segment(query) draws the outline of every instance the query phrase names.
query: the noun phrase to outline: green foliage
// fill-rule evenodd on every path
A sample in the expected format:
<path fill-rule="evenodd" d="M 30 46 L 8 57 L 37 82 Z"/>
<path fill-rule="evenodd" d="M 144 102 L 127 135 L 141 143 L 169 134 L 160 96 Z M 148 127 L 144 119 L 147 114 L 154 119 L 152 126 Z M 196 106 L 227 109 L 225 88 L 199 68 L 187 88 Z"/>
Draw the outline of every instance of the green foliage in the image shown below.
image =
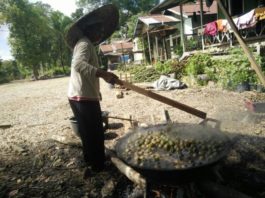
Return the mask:
<path fill-rule="evenodd" d="M 174 48 L 176 49 L 174 50 L 176 54 L 180 56 L 181 57 L 183 53 L 183 46 L 182 45 L 178 45 Z"/>
<path fill-rule="evenodd" d="M 252 68 L 250 63 L 247 57 L 244 53 L 242 49 L 238 49 L 237 53 L 234 49 L 233 54 L 233 55 L 231 59 L 229 59 L 230 62 L 235 65 L 235 69 L 236 68 L 233 74 L 234 76 L 232 83 L 232 84 L 236 85 L 236 84 L 244 82 L 255 83 L 259 82 L 259 80 L 255 72 Z M 262 68 L 261 56 L 255 55 L 254 54 L 256 61 L 260 63 Z M 264 71 L 265 67 L 261 69 Z M 236 61 L 237 59 L 237 63 Z"/>
<path fill-rule="evenodd" d="M 205 72 L 205 68 L 208 67 L 212 67 L 213 63 L 211 59 L 211 56 L 204 54 L 199 53 L 197 54 L 196 54 L 190 58 L 189 58 L 187 63 L 186 66 L 185 70 L 186 74 L 191 75 L 197 76 L 199 74 L 204 74 Z"/>
<path fill-rule="evenodd" d="M 186 51 L 190 51 L 198 49 L 200 46 L 198 45 L 200 45 L 198 40 L 193 38 L 189 38 L 191 39 L 187 39 L 186 42 Z M 182 44 L 178 44 L 176 45 L 174 50 L 177 55 L 182 56 L 183 52 L 183 48 Z"/>
<path fill-rule="evenodd" d="M 136 24 L 137 24 L 138 17 L 143 16 L 149 14 L 146 12 L 139 12 L 138 14 L 134 15 L 129 18 L 128 19 L 126 23 L 126 25 L 128 28 L 127 37 L 132 38 L 133 38 Z"/>
<path fill-rule="evenodd" d="M 84 9 L 82 8 L 78 8 L 78 10 L 77 8 L 75 12 L 71 14 L 71 17 L 74 21 L 78 19 L 84 15 Z"/>
<path fill-rule="evenodd" d="M 188 51 L 190 51 L 198 49 L 200 46 L 200 41 L 199 40 L 194 38 L 191 38 L 187 40 L 186 43 L 187 46 L 186 47 Z"/>
<path fill-rule="evenodd" d="M 238 84 L 245 82 L 253 83 L 257 83 L 258 81 L 256 73 L 252 69 L 249 61 L 240 48 L 234 48 L 229 51 L 229 54 L 227 58 L 214 59 L 210 56 L 205 54 L 197 54 L 190 58 L 188 60 L 185 70 L 186 74 L 189 75 L 197 76 L 201 74 L 207 74 L 208 80 L 216 82 L 223 87 L 229 89 L 235 89 Z M 264 62 L 262 57 L 256 57 L 257 61 L 260 62 L 261 66 L 264 70 L 263 66 Z M 208 82 L 203 81 L 203 83 L 199 80 L 198 81 L 199 85 Z"/>
<path fill-rule="evenodd" d="M 17 64 L 15 61 L 2 61 L 0 65 L 0 84 L 3 83 L 5 83 L 13 80 L 20 79 L 24 77 L 25 77 L 22 70 L 21 72 L 21 69 Z"/>
<path fill-rule="evenodd" d="M 136 82 L 152 82 L 158 79 L 159 79 L 160 75 L 161 75 L 160 72 L 156 71 L 154 67 L 146 67 L 142 65 L 140 66 L 136 66 L 132 67 L 130 71 L 133 76 L 133 81 Z"/>
<path fill-rule="evenodd" d="M 265 71 L 265 54 L 263 54 L 260 58 L 259 62 L 260 60 L 260 64 L 262 71 Z"/>
<path fill-rule="evenodd" d="M 44 76 L 54 77 L 62 75 L 70 75 L 70 67 L 60 67 L 57 66 L 53 67 L 45 72 L 44 71 Z"/>
<path fill-rule="evenodd" d="M 162 75 L 166 75 L 171 73 L 175 73 L 176 74 L 176 78 L 179 79 L 182 77 L 183 71 L 183 65 L 181 65 L 178 61 L 174 60 L 169 60 L 164 63 L 160 62 L 156 63 L 153 67 L 147 67 L 143 65 L 127 65 L 126 67 L 122 64 L 117 67 L 118 71 L 123 72 L 128 72 L 132 74 L 133 76 L 133 80 L 136 82 L 152 82 L 158 79 Z"/>
<path fill-rule="evenodd" d="M 90 11 L 100 6 L 101 5 L 111 3 L 115 4 L 121 11 L 122 13 L 126 13 L 129 16 L 131 16 L 143 11 L 148 11 L 152 8 L 159 3 L 159 0 L 144 0 L 140 1 L 124 0 L 100 0 L 102 1 L 94 0 L 77 0 L 77 5 L 81 8 L 86 8 L 87 11 Z"/>
<path fill-rule="evenodd" d="M 163 63 L 161 62 L 157 62 L 154 66 L 156 70 L 162 74 L 179 73 L 183 72 L 182 71 L 182 67 L 177 60 L 168 60 Z"/>
<path fill-rule="evenodd" d="M 9 75 L 8 71 L 5 66 L 1 65 L 0 66 L 0 84 L 9 82 L 11 80 Z"/>
<path fill-rule="evenodd" d="M 121 26 L 125 26 L 129 18 L 141 12 L 147 12 L 152 8 L 159 3 L 159 0 L 143 0 L 139 1 L 125 0 L 105 0 L 101 1 L 95 0 L 77 0 L 77 4 L 79 8 L 84 8 L 87 10 L 85 11 L 90 11 L 100 6 L 101 5 L 111 3 L 115 4 L 118 8 L 120 12 L 120 24 Z"/>
<path fill-rule="evenodd" d="M 71 53 L 64 41 L 64 33 L 65 27 L 73 21 L 58 11 L 53 11 L 48 4 L 42 4 L 41 2 L 31 3 L 27 0 L 4 0 L 0 2 L 0 8 L 4 8 L 1 14 L 3 22 L 9 25 L 9 29 L 10 33 L 9 42 L 11 46 L 12 55 L 20 66 L 25 68 L 25 70 L 30 69 L 37 80 L 40 67 L 49 67 L 52 65 L 57 65 L 61 66 L 66 65 L 70 65 Z"/>
<path fill-rule="evenodd" d="M 216 82 L 223 87 L 229 89 L 235 89 L 238 84 L 245 82 L 253 83 L 257 83 L 258 81 L 256 73 L 252 69 L 249 61 L 240 48 L 235 48 L 229 51 L 229 55 L 225 58 L 215 59 L 213 60 L 211 56 L 204 54 L 199 54 L 195 55 L 189 59 L 185 69 L 186 74 L 196 76 L 200 74 L 207 74 L 208 79 Z M 258 62 L 260 62 L 262 68 L 265 69 L 264 66 L 263 57 L 257 57 L 256 58 Z M 202 83 L 198 81 L 199 84 Z"/>
<path fill-rule="evenodd" d="M 32 78 L 31 77 L 32 73 L 30 69 L 26 67 L 20 66 L 19 67 L 20 75 L 20 79 Z"/>
<path fill-rule="evenodd" d="M 237 85 L 244 82 L 255 83 L 258 81 L 256 73 L 251 68 L 250 62 L 249 62 L 247 58 L 242 51 L 238 51 L 238 53 L 237 54 L 234 50 L 229 57 L 228 59 L 221 60 L 215 61 L 215 65 L 216 71 L 214 74 L 215 78 L 221 86 L 225 88 L 232 89 L 236 88 Z"/>

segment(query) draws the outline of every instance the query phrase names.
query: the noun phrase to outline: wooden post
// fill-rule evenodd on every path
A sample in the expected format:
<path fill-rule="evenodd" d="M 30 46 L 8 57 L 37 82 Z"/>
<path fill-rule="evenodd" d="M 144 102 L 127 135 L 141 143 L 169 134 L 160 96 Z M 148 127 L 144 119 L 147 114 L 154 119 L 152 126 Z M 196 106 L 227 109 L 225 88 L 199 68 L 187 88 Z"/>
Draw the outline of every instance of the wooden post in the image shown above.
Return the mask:
<path fill-rule="evenodd" d="M 167 57 L 167 51 L 166 47 L 165 40 L 166 39 L 162 38 L 163 46 L 163 52 L 164 60 L 165 60 L 169 59 Z"/>
<path fill-rule="evenodd" d="M 175 58 L 176 57 L 175 54 L 173 42 L 173 38 L 171 34 L 170 37 L 170 48 L 171 58 Z"/>
<path fill-rule="evenodd" d="M 144 38 L 142 35 L 142 40 L 143 50 L 143 54 L 142 55 L 144 60 L 145 66 L 147 63 L 145 53 L 145 49 L 146 51 L 145 46 Z"/>
<path fill-rule="evenodd" d="M 151 51 L 150 40 L 149 31 L 147 30 L 148 46 L 149 50 L 149 55 L 151 64 L 152 66 L 152 56 Z"/>
<path fill-rule="evenodd" d="M 183 48 L 183 54 L 186 50 L 186 45 L 184 32 L 184 28 L 183 13 L 183 9 L 182 4 L 180 4 L 180 8 L 181 20 L 181 40 Z"/>
<path fill-rule="evenodd" d="M 123 58 L 122 63 L 123 61 L 125 68 L 125 72 L 126 70 L 126 65 L 124 55 L 123 43 L 121 41 L 122 54 L 122 60 Z"/>
<path fill-rule="evenodd" d="M 231 17 L 228 13 L 224 7 L 224 6 L 221 0 L 217 0 L 217 2 L 220 8 L 227 19 L 239 43 L 243 49 L 249 60 L 253 69 L 254 69 L 262 83 L 265 87 L 265 77 L 260 67 L 256 61 L 252 53 L 249 49 L 239 32 L 234 22 Z"/>
<path fill-rule="evenodd" d="M 203 29 L 203 22 L 204 24 L 203 19 L 203 0 L 200 0 L 200 17 L 201 29 Z M 202 32 L 201 36 L 202 48 L 203 52 L 205 48 L 204 43 L 204 36 Z"/>
<path fill-rule="evenodd" d="M 157 36 L 155 36 L 156 48 L 156 61 L 159 61 L 159 57 L 158 44 L 158 40 Z"/>

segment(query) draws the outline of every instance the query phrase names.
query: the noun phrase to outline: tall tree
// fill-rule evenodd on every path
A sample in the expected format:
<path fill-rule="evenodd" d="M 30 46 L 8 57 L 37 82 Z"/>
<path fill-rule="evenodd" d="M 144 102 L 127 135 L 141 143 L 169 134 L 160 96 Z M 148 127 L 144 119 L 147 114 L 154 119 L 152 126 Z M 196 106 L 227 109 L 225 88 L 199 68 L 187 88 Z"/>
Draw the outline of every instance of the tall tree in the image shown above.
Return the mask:
<path fill-rule="evenodd" d="M 82 16 L 84 15 L 84 9 L 82 8 L 78 8 L 78 10 L 77 8 L 75 12 L 71 14 L 71 17 L 74 21 L 78 19 Z"/>
<path fill-rule="evenodd" d="M 66 26 L 71 23 L 71 19 L 58 12 L 54 12 L 48 4 L 43 4 L 40 2 L 34 3 L 29 3 L 28 0 L 1 0 L 0 3 L 1 19 L 5 19 L 0 22 L 4 22 L 8 24 L 10 32 L 9 41 L 11 45 L 12 54 L 19 64 L 32 69 L 34 77 L 38 79 L 38 71 L 41 66 L 46 68 L 46 65 L 60 65 L 63 67 L 66 65 L 70 65 L 70 61 L 71 53 L 64 41 L 64 31 Z"/>
<path fill-rule="evenodd" d="M 46 21 L 44 10 L 39 9 L 39 7 L 34 6 L 26 0 L 5 0 L 5 8 L 4 14 L 6 18 L 6 22 L 9 24 L 10 36 L 10 40 L 12 53 L 16 60 L 23 65 L 27 65 L 33 70 L 33 74 L 36 79 L 38 79 L 38 70 L 42 59 L 45 52 L 42 47 L 44 43 L 45 37 L 49 36 L 49 28 L 47 25 L 47 19 Z"/>
<path fill-rule="evenodd" d="M 53 46 L 52 44 L 53 49 L 52 52 L 53 52 L 52 56 L 55 64 L 57 65 L 57 61 L 59 61 L 59 64 L 64 70 L 65 71 L 64 67 L 66 62 L 68 62 L 69 64 L 70 58 L 69 58 L 70 56 L 71 58 L 69 49 L 66 47 L 64 39 L 65 28 L 73 21 L 68 17 L 64 16 L 61 12 L 57 11 L 51 13 L 51 18 L 50 16 L 53 33 Z"/>

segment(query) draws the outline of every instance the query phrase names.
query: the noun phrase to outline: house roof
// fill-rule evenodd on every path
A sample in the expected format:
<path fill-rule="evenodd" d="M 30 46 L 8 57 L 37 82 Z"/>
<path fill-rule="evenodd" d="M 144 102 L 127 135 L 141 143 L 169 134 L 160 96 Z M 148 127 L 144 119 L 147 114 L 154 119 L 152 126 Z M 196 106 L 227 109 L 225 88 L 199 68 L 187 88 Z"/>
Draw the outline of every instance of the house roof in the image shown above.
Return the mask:
<path fill-rule="evenodd" d="M 183 5 L 183 15 L 190 16 L 192 16 L 194 12 L 197 14 L 201 13 L 200 12 L 200 2 L 198 1 L 195 3 L 188 3 Z M 218 10 L 217 6 L 217 2 L 215 1 L 213 1 L 212 5 L 209 7 L 206 6 L 206 2 L 203 2 L 203 10 L 205 15 L 216 14 L 217 14 L 217 10 Z M 176 6 L 169 9 L 167 10 L 175 14 L 180 15 L 180 6 Z"/>
<path fill-rule="evenodd" d="M 179 23 L 179 19 L 177 19 L 171 16 L 168 16 L 160 14 L 155 14 L 157 15 L 151 15 L 139 17 L 136 25 L 134 33 L 134 37 L 136 37 L 140 35 L 140 34 L 144 32 L 143 28 L 145 27 L 148 29 L 150 29 L 154 27 L 168 25 L 175 25 L 178 21 Z"/>
<path fill-rule="evenodd" d="M 100 45 L 100 51 L 105 55 L 121 52 L 127 53 L 125 52 L 131 52 L 133 48 L 133 42 L 116 42 L 111 44 L 105 45 Z"/>
<path fill-rule="evenodd" d="M 171 8 L 175 6 L 179 6 L 180 4 L 184 4 L 188 2 L 192 2 L 194 0 L 164 0 L 163 2 L 157 5 L 153 8 L 150 11 L 151 14 L 158 13 L 167 9 Z"/>

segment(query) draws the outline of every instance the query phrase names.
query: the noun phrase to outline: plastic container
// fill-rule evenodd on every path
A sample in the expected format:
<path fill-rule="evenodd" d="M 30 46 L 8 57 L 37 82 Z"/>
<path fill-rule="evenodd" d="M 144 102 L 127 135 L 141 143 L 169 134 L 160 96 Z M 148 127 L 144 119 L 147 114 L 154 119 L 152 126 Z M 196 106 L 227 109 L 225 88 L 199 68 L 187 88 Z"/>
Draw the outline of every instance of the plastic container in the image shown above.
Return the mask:
<path fill-rule="evenodd" d="M 74 116 L 70 118 L 70 121 L 72 129 L 75 135 L 80 136 L 79 131 L 79 129 L 77 121 L 75 117 Z"/>
<path fill-rule="evenodd" d="M 80 137 L 79 128 L 78 123 L 75 117 L 73 116 L 68 120 L 70 120 L 71 126 L 74 133 L 75 134 Z M 109 125 L 108 120 L 108 116 L 109 112 L 105 111 L 102 111 L 102 115 L 103 127 L 104 132 L 106 132 L 107 128 L 108 130 Z"/>
<path fill-rule="evenodd" d="M 262 85 L 258 84 L 257 87 L 257 92 L 261 93 L 265 92 L 265 87 Z"/>
<path fill-rule="evenodd" d="M 238 83 L 236 90 L 239 92 L 250 91 L 250 84 L 247 82 L 243 82 L 239 84 Z"/>

